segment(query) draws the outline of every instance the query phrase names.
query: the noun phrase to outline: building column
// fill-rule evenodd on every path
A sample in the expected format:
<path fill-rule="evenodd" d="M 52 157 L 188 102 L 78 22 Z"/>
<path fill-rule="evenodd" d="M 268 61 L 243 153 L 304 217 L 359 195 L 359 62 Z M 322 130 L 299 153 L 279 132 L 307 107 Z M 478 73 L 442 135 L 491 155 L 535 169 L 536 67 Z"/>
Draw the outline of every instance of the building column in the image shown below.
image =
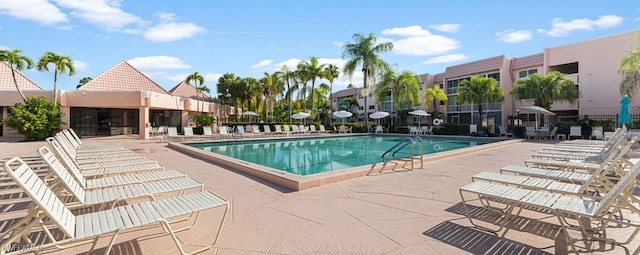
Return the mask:
<path fill-rule="evenodd" d="M 62 116 L 61 121 L 62 119 L 61 127 L 59 128 L 63 129 L 61 130 L 68 129 L 71 127 L 70 122 L 70 117 L 71 115 L 69 106 L 61 106 L 60 109 Z M 78 132 L 77 130 L 76 132 Z"/>
<path fill-rule="evenodd" d="M 150 130 L 151 129 L 149 119 L 150 121 L 150 116 L 149 107 L 147 106 L 140 106 L 139 109 L 139 126 L 140 128 L 139 133 L 139 137 L 144 139 L 148 139 Z"/>

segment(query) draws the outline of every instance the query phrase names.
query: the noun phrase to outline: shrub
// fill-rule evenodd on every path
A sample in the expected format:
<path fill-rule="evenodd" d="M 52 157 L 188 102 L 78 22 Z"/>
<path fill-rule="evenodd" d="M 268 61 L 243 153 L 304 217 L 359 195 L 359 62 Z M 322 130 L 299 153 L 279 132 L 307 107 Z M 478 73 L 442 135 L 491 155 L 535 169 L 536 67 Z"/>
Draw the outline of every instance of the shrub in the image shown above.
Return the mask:
<path fill-rule="evenodd" d="M 194 116 L 193 120 L 198 127 L 205 126 L 211 126 L 215 120 L 216 119 L 212 116 L 205 114 L 201 114 Z"/>
<path fill-rule="evenodd" d="M 60 111 L 59 104 L 55 103 L 49 102 L 46 97 L 29 97 L 24 105 L 20 103 L 14 105 L 11 109 L 11 113 L 6 119 L 2 121 L 3 124 L 15 130 L 20 134 L 25 136 L 25 140 L 43 140 L 48 137 L 53 136 L 59 129 L 62 122 L 61 119 L 62 115 Z"/>

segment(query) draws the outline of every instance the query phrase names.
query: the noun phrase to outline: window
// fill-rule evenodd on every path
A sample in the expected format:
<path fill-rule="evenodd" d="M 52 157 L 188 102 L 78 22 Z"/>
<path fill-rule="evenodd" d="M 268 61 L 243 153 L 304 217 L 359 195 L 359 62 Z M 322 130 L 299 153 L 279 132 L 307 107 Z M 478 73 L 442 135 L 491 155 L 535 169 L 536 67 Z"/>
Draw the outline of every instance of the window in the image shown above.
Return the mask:
<path fill-rule="evenodd" d="M 371 110 L 375 109 L 375 106 L 373 105 L 369 105 L 369 109 Z"/>
<path fill-rule="evenodd" d="M 358 109 L 360 111 L 364 110 L 364 107 L 363 106 L 359 106 Z"/>
<path fill-rule="evenodd" d="M 359 94 L 358 99 L 363 99 L 363 97 L 364 96 L 360 95 Z"/>
<path fill-rule="evenodd" d="M 524 71 L 520 71 L 519 74 L 519 78 L 524 78 L 528 76 L 527 72 L 525 69 Z"/>
<path fill-rule="evenodd" d="M 519 71 L 519 78 L 525 78 L 532 74 L 537 73 L 537 69 L 528 69 L 530 70 L 525 70 Z"/>

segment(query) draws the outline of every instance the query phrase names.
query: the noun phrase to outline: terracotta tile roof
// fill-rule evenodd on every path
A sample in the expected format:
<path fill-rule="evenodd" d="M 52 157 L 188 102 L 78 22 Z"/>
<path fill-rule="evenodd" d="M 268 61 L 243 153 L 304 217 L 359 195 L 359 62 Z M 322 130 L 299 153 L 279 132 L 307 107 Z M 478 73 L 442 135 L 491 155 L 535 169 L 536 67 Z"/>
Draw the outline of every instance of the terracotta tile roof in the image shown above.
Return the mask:
<path fill-rule="evenodd" d="M 79 88 L 79 90 L 96 91 L 141 91 L 145 90 L 165 94 L 169 94 L 167 91 L 125 61 L 123 61 L 107 70 Z"/>
<path fill-rule="evenodd" d="M 190 84 L 186 83 L 186 81 L 183 81 L 177 85 L 171 89 L 170 88 L 169 93 L 175 96 L 177 96 L 187 98 L 198 99 L 198 95 L 201 100 L 203 97 L 203 95 L 197 93 L 195 86 Z M 204 101 L 211 101 L 211 100 L 205 93 L 204 97 Z"/>
<path fill-rule="evenodd" d="M 506 59 L 504 55 L 494 57 L 467 63 L 454 66 L 446 67 L 445 71 L 444 78 L 454 78 L 464 76 L 469 76 L 488 71 L 499 70 L 503 64 Z"/>
<path fill-rule="evenodd" d="M 512 59 L 512 70 L 520 69 L 525 68 L 536 66 L 542 66 L 544 61 L 544 54 L 542 53 L 538 53 L 540 54 L 536 54 L 528 56 L 523 57 L 515 58 Z"/>
<path fill-rule="evenodd" d="M 8 64 L 4 62 L 0 62 L 0 90 L 11 90 L 16 91 L 16 89 L 11 72 L 11 68 Z M 34 90 L 43 91 L 44 89 L 18 71 L 16 69 L 15 74 L 16 80 L 20 89 L 25 91 Z"/>

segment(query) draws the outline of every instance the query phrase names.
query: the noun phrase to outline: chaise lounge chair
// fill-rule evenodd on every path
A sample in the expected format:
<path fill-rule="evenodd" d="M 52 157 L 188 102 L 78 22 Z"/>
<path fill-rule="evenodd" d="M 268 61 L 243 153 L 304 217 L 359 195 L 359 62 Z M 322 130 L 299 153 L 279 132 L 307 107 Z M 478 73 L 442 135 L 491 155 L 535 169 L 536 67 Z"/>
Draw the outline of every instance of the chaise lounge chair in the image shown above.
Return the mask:
<path fill-rule="evenodd" d="M 589 238 L 622 245 L 626 244 L 633 240 L 640 230 L 640 224 L 619 218 L 619 213 L 640 213 L 640 209 L 636 206 L 640 203 L 637 197 L 630 194 L 629 189 L 633 187 L 640 172 L 640 165 L 634 165 L 610 190 L 607 194 L 598 201 L 592 199 L 566 195 L 540 190 L 533 190 L 507 186 L 500 184 L 484 182 L 473 182 L 460 188 L 460 194 L 465 212 L 471 224 L 479 228 L 494 232 L 500 231 L 509 222 L 515 208 L 519 208 L 515 215 L 516 217 L 523 208 L 532 209 L 538 209 L 542 212 L 551 212 L 557 217 L 569 243 L 573 250 L 577 252 L 575 245 L 568 232 L 569 227 L 578 227 L 584 236 Z M 479 224 L 474 221 L 468 208 L 470 200 L 465 198 L 465 194 L 475 195 L 482 205 L 502 215 L 498 228 L 494 229 Z M 606 235 L 606 229 L 612 227 L 620 228 L 625 225 L 631 233 L 626 241 L 616 241 Z M 574 219 L 577 225 L 569 224 L 569 219 Z M 506 207 L 496 207 L 494 203 L 502 204 Z M 600 222 L 600 224 L 586 227 L 595 222 Z"/>
<path fill-rule="evenodd" d="M 126 205 L 107 210 L 79 215 L 74 215 L 68 207 L 56 196 L 21 158 L 12 158 L 3 164 L 5 171 L 26 194 L 35 202 L 26 215 L 2 233 L 0 247 L 10 247 L 15 243 L 25 242 L 30 248 L 16 251 L 2 249 L 3 254 L 18 254 L 42 251 L 48 249 L 64 249 L 92 242 L 91 251 L 94 250 L 100 237 L 111 235 L 111 239 L 105 250 L 105 255 L 109 253 L 120 232 L 157 224 L 161 227 L 165 235 L 170 235 L 175 243 L 180 253 L 186 254 L 181 240 L 177 237 L 176 233 L 193 227 L 197 222 L 201 212 L 208 209 L 224 207 L 224 213 L 212 244 L 198 249 L 191 253 L 197 253 L 210 249 L 217 241 L 225 220 L 229 202 L 211 192 L 194 193 L 183 196 Z M 193 219 L 193 224 L 181 229 L 174 229 L 173 223 L 177 217 L 189 217 L 178 220 L 183 222 L 189 218 Z M 33 228 L 40 228 L 45 233 L 37 240 L 31 240 L 30 235 Z M 56 227 L 61 231 L 54 235 L 49 227 Z"/>

